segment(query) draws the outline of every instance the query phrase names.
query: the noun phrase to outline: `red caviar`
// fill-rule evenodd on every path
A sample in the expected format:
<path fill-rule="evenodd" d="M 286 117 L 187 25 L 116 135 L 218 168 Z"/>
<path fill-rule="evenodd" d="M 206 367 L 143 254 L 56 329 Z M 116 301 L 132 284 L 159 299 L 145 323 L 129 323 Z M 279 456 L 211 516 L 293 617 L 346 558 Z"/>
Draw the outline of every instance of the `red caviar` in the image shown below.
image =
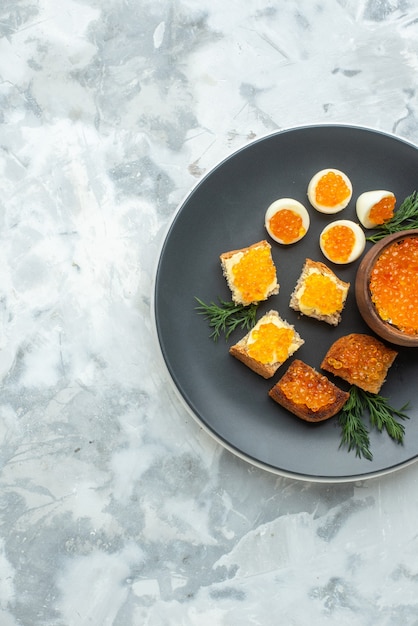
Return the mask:
<path fill-rule="evenodd" d="M 375 204 L 374 204 L 369 213 L 369 220 L 377 226 L 382 224 L 386 222 L 393 217 L 394 213 L 394 209 L 396 202 L 396 198 L 393 196 L 385 196 L 385 197 Z"/>
<path fill-rule="evenodd" d="M 343 225 L 335 225 L 321 235 L 321 243 L 329 259 L 336 262 L 345 263 L 349 258 L 353 250 L 355 242 L 355 234 L 350 227 Z"/>
<path fill-rule="evenodd" d="M 343 290 L 339 288 L 335 281 L 330 278 L 319 273 L 312 273 L 305 278 L 304 285 L 304 290 L 300 298 L 300 303 L 305 307 L 315 310 L 322 314 L 327 315 L 334 313 L 341 310 L 343 306 Z"/>
<path fill-rule="evenodd" d="M 285 376 L 279 381 L 279 385 L 282 392 L 288 399 L 298 405 L 304 405 L 315 412 L 334 402 L 336 398 L 336 392 L 335 388 L 325 376 L 301 362 L 294 361 Z"/>
<path fill-rule="evenodd" d="M 261 247 L 252 247 L 245 251 L 242 257 L 232 268 L 232 272 L 234 276 L 234 282 L 238 290 L 241 292 L 243 300 L 248 303 L 262 300 L 265 298 L 269 288 L 276 279 L 276 270 L 271 256 L 271 252 L 269 248 Z"/>
<path fill-rule="evenodd" d="M 255 340 L 248 344 L 248 353 L 251 357 L 264 364 L 270 364 L 282 362 L 286 360 L 289 354 L 289 350 L 294 337 L 294 330 L 287 328 L 279 327 L 275 324 L 271 322 L 261 324 L 259 328 L 253 331 L 251 337 Z"/>
<path fill-rule="evenodd" d="M 301 216 L 291 209 L 281 209 L 274 214 L 269 221 L 269 226 L 272 234 L 286 244 L 289 244 L 302 237 L 306 233 Z"/>
<path fill-rule="evenodd" d="M 406 237 L 406 238 L 391 244 L 380 255 L 372 268 L 369 286 L 372 300 L 381 319 L 395 326 L 405 333 L 411 335 L 418 335 L 418 237 Z"/>
<path fill-rule="evenodd" d="M 343 178 L 337 173 L 330 171 L 323 175 L 318 182 L 316 186 L 315 193 L 316 200 L 319 205 L 326 207 L 332 207 L 336 206 L 348 198 L 351 192 Z"/>

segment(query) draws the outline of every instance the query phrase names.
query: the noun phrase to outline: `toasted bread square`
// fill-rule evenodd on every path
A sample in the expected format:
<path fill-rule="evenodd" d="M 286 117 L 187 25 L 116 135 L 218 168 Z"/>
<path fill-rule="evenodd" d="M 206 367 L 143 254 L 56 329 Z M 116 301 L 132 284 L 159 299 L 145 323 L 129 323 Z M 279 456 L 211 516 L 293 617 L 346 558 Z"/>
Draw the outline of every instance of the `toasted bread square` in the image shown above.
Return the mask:
<path fill-rule="evenodd" d="M 271 254 L 271 245 L 264 240 L 244 248 L 223 253 L 220 256 L 222 270 L 232 294 L 232 300 L 237 304 L 241 304 L 245 306 L 262 301 L 279 292 L 276 269 Z"/>
<path fill-rule="evenodd" d="M 321 368 L 366 391 L 378 394 L 386 378 L 387 373 L 398 353 L 385 345 L 375 337 L 364 334 L 353 333 L 344 336 L 335 341 L 328 350 L 321 364 Z"/>
<path fill-rule="evenodd" d="M 229 353 L 242 362 L 256 373 L 267 379 L 272 377 L 280 366 L 298 349 L 305 343 L 291 324 L 282 319 L 277 311 L 271 310 L 261 317 L 255 326 L 237 343 L 230 348 Z"/>
<path fill-rule="evenodd" d="M 337 414 L 342 409 L 350 394 L 342 390 L 333 383 L 324 375 L 302 361 L 295 359 L 282 377 L 269 392 L 269 396 L 277 403 L 301 419 L 310 422 L 318 422 L 326 420 Z"/>
<path fill-rule="evenodd" d="M 339 279 L 333 271 L 324 263 L 307 258 L 302 269 L 301 273 L 294 290 L 291 296 L 289 306 L 293 309 L 300 312 L 305 315 L 327 323 L 331 325 L 337 326 L 341 320 L 341 314 L 345 304 L 350 284 Z"/>

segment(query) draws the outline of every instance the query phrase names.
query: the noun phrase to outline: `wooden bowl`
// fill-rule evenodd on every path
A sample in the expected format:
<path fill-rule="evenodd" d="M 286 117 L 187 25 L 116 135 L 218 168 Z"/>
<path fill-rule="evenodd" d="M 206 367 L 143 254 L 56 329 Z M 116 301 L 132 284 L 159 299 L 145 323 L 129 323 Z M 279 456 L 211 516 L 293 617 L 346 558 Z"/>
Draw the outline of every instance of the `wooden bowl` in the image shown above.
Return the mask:
<path fill-rule="evenodd" d="M 381 338 L 395 345 L 409 347 L 418 347 L 418 334 L 414 335 L 409 335 L 403 332 L 393 325 L 383 320 L 379 315 L 374 304 L 371 299 L 369 284 L 371 272 L 380 254 L 390 245 L 395 242 L 400 241 L 408 237 L 418 237 L 418 229 L 413 229 L 389 235 L 375 244 L 369 250 L 363 258 L 360 264 L 356 275 L 355 286 L 355 295 L 359 311 L 367 325 Z"/>

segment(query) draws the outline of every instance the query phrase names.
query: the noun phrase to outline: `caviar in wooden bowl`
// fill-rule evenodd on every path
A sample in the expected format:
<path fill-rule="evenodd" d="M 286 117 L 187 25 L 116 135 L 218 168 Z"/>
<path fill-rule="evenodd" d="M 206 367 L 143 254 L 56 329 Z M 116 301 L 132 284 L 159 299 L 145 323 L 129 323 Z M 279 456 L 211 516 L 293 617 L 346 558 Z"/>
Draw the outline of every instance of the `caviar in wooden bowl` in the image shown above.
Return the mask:
<path fill-rule="evenodd" d="M 356 299 L 359 310 L 364 320 L 373 331 L 383 339 L 399 346 L 418 347 L 418 228 L 389 235 L 374 245 L 363 258 L 359 266 L 356 277 L 355 288 Z"/>

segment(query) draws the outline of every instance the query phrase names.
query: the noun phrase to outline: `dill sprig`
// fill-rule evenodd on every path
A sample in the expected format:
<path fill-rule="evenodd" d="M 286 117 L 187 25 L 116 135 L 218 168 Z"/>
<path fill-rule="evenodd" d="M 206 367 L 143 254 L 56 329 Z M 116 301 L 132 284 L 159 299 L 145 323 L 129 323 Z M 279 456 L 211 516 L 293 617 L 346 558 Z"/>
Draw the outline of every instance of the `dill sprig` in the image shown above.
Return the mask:
<path fill-rule="evenodd" d="M 418 195 L 415 190 L 411 195 L 406 198 L 399 207 L 392 218 L 378 229 L 371 235 L 366 238 L 370 242 L 375 243 L 388 235 L 406 230 L 418 228 Z"/>
<path fill-rule="evenodd" d="M 389 436 L 397 443 L 402 444 L 404 439 L 405 429 L 403 425 L 394 418 L 409 419 L 405 411 L 408 405 L 404 405 L 401 409 L 396 409 L 391 406 L 387 398 L 363 390 L 354 385 L 350 389 L 349 398 L 339 414 L 339 423 L 342 430 L 340 447 L 346 446 L 348 451 L 355 450 L 356 456 L 365 458 L 371 461 L 373 457 L 370 446 L 369 430 L 364 422 L 364 415 L 368 414 L 370 418 L 370 426 L 381 432 L 385 430 Z"/>
<path fill-rule="evenodd" d="M 200 305 L 195 309 L 209 321 L 209 325 L 213 330 L 210 336 L 215 342 L 219 338 L 220 334 L 224 332 L 226 340 L 234 330 L 239 327 L 242 329 L 250 330 L 255 324 L 258 304 L 253 304 L 246 306 L 223 300 L 219 298 L 220 305 L 213 303 L 207 304 L 195 296 L 195 298 Z"/>
<path fill-rule="evenodd" d="M 390 406 L 388 399 L 378 395 L 368 393 L 367 396 L 367 406 L 370 416 L 371 425 L 375 427 L 381 433 L 384 429 L 390 437 L 399 443 L 402 443 L 405 431 L 404 425 L 393 419 L 396 417 L 403 419 L 409 419 L 409 417 L 404 411 L 408 408 L 408 404 L 406 404 L 398 410 Z"/>
<path fill-rule="evenodd" d="M 338 420 L 342 430 L 341 437 L 340 448 L 346 446 L 349 452 L 354 449 L 357 457 L 363 457 L 371 461 L 373 457 L 370 448 L 369 432 L 362 419 L 364 411 L 363 403 L 356 392 L 356 387 L 350 388 L 350 396 L 340 412 Z"/>

